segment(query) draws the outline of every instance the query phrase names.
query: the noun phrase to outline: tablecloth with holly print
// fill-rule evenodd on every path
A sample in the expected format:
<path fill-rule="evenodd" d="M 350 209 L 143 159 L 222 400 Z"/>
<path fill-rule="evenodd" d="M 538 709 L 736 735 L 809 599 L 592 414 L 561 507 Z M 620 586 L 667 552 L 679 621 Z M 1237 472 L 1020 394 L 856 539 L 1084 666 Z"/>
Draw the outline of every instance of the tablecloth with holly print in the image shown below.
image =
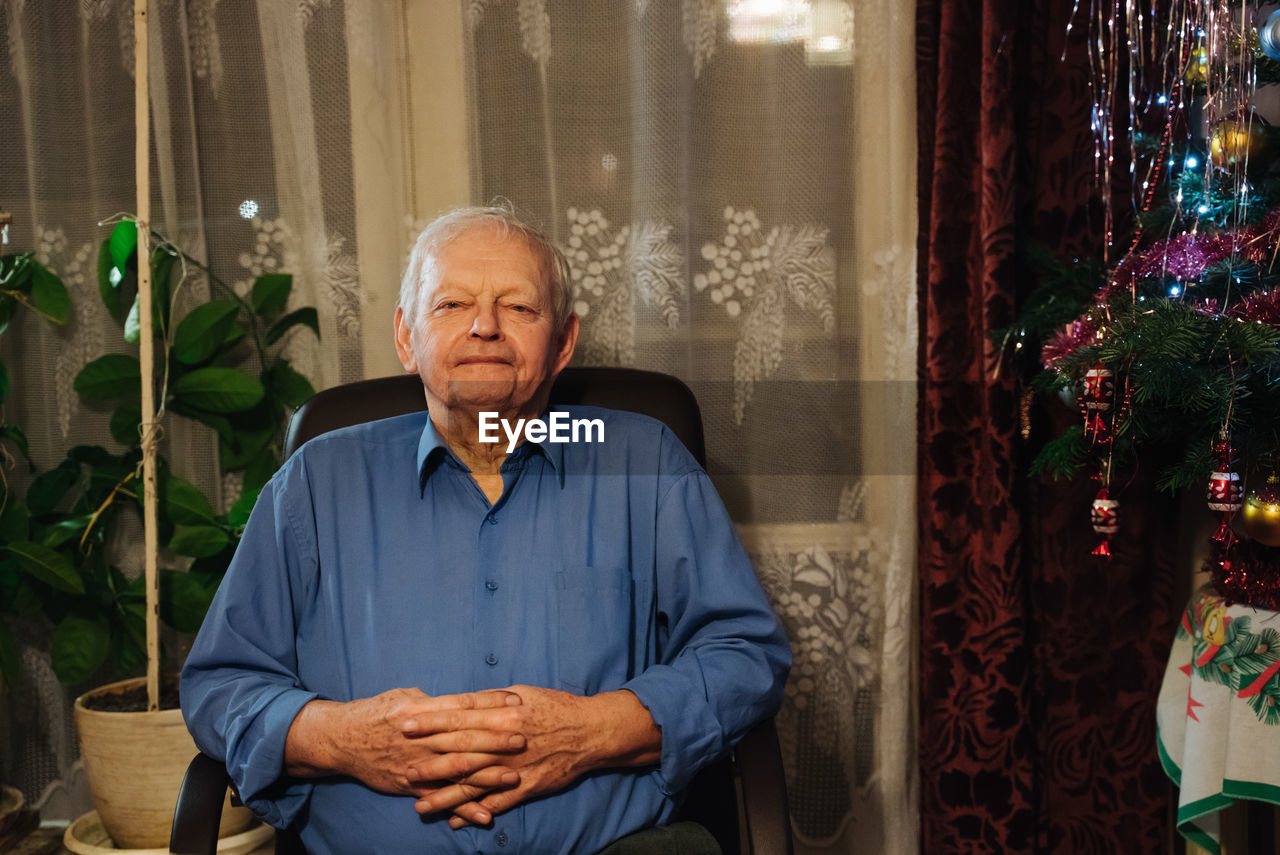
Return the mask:
<path fill-rule="evenodd" d="M 1230 603 L 1209 586 L 1193 596 L 1178 627 L 1163 681 L 1157 708 L 1158 748 L 1165 771 L 1180 789 L 1176 823 L 1181 834 L 1215 855 L 1220 852 L 1219 811 L 1241 798 L 1280 804 L 1280 613 Z"/>

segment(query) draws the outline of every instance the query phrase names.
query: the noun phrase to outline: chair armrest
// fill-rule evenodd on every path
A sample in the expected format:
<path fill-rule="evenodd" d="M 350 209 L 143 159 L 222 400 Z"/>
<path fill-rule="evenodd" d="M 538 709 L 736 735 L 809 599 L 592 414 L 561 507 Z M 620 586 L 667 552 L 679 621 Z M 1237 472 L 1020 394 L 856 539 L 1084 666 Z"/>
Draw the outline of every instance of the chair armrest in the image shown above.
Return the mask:
<path fill-rule="evenodd" d="M 219 828 L 225 793 L 229 782 L 229 777 L 223 764 L 202 753 L 194 758 L 189 765 L 180 788 L 174 813 L 169 849 L 172 855 L 215 855 L 217 849 Z"/>
<path fill-rule="evenodd" d="M 793 850 L 784 772 L 774 720 L 770 718 L 759 723 L 747 733 L 734 749 L 741 784 L 747 839 L 743 848 L 754 855 L 792 855 Z"/>

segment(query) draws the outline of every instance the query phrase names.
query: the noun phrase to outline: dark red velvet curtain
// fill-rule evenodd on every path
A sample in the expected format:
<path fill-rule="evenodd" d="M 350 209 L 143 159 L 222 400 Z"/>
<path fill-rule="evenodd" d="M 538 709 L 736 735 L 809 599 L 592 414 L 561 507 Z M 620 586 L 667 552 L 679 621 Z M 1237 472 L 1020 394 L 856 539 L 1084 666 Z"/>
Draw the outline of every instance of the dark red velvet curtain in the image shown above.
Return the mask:
<path fill-rule="evenodd" d="M 922 851 L 926 853 L 1156 853 L 1170 848 L 1172 792 L 1155 754 L 1154 704 L 1179 606 L 1173 602 L 1175 508 L 1152 492 L 1142 471 L 1120 490 L 1125 529 L 1112 543 L 1115 556 L 1109 563 L 1092 558 L 1089 508 L 1096 484 L 1038 484 L 1026 476 L 1032 446 L 1051 435 L 1051 426 L 1038 424 L 1028 443 L 1020 437 L 1020 387 L 989 336 L 1014 321 L 1018 297 L 1033 285 L 1033 273 L 1019 262 L 1022 243 L 1034 240 L 1059 256 L 1100 255 L 1103 241 L 1094 190 L 1085 27 L 1066 44 L 1072 0 L 917 0 L 921 328 L 919 429 Z M 1046 405 L 1036 422 L 1073 417 Z"/>

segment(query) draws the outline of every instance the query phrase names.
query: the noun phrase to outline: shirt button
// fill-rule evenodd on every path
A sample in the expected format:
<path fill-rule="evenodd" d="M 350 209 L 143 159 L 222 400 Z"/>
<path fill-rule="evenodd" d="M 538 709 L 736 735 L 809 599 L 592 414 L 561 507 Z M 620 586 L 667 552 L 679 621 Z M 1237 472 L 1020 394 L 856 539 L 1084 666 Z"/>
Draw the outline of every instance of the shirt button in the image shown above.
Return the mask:
<path fill-rule="evenodd" d="M 504 832 L 499 831 L 495 837 L 495 841 L 499 847 L 505 847 L 508 841 L 508 837 Z"/>
<path fill-rule="evenodd" d="M 495 654 L 491 653 L 486 657 L 486 663 L 491 666 L 495 666 L 498 660 Z"/>
<path fill-rule="evenodd" d="M 487 522 L 492 525 L 496 525 L 498 521 L 496 516 L 492 515 L 488 517 Z"/>
<path fill-rule="evenodd" d="M 488 580 L 485 584 L 486 589 L 492 592 L 497 590 L 499 586 L 496 582 L 492 580 Z"/>

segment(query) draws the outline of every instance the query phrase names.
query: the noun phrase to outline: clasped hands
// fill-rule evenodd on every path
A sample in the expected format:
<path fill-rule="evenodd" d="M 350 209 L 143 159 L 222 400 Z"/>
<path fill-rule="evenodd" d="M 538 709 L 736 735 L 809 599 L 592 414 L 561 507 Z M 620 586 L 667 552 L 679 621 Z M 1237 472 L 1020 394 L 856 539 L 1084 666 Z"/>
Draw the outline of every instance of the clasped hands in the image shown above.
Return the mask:
<path fill-rule="evenodd" d="M 307 704 L 292 723 L 286 746 L 286 773 L 301 776 L 345 773 L 382 792 L 415 796 L 418 814 L 451 811 L 450 827 L 488 824 L 494 816 L 532 797 L 561 790 L 586 772 L 611 766 L 637 766 L 656 762 L 660 754 L 660 733 L 646 710 L 630 692 L 620 691 L 585 697 L 533 686 L 513 686 L 506 689 L 431 697 L 416 689 L 394 689 L 369 698 L 343 703 L 316 700 Z"/>

